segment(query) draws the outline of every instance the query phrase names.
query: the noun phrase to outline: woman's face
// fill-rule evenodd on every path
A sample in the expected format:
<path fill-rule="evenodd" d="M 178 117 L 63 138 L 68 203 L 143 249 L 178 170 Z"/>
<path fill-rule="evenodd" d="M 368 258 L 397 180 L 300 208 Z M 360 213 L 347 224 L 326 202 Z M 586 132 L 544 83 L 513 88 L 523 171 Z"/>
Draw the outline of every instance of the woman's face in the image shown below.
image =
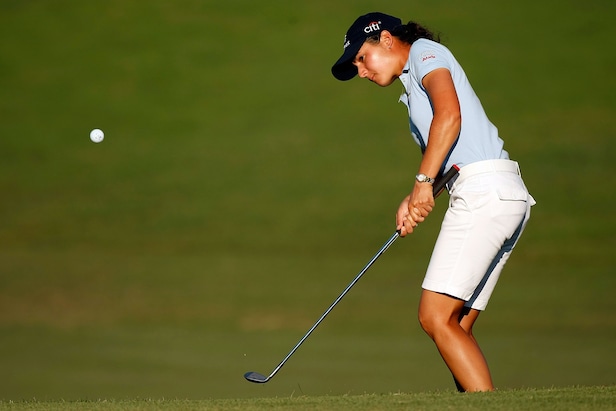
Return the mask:
<path fill-rule="evenodd" d="M 377 44 L 366 41 L 359 50 L 353 63 L 357 67 L 359 77 L 366 78 L 382 87 L 388 86 L 394 82 L 398 77 L 400 73 L 396 73 L 396 60 L 395 55 L 391 52 L 391 48 L 386 41 L 381 41 Z"/>

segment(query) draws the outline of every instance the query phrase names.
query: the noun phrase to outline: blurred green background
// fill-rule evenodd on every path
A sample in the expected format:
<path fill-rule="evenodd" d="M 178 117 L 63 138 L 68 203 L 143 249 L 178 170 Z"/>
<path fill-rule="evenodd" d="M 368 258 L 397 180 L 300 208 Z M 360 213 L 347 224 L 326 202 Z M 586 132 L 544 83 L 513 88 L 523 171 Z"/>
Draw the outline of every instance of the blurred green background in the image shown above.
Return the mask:
<path fill-rule="evenodd" d="M 410 188 L 420 154 L 409 135 L 404 105 L 396 104 L 402 85 L 381 89 L 365 81 L 337 82 L 328 71 L 341 52 L 344 31 L 358 15 L 375 9 L 419 21 L 437 31 L 459 59 L 538 202 L 529 225 L 476 329 L 499 388 L 616 384 L 615 215 L 614 211 L 616 116 L 615 2 L 605 0 L 492 2 L 487 0 L 414 2 L 386 1 L 152 1 L 0 0 L 0 399 L 207 398 L 406 392 L 454 388 L 437 351 L 416 323 L 416 311 L 422 277 L 447 199 L 442 197 L 434 214 L 414 235 L 394 244 L 268 385 L 247 384 L 241 375 L 248 370 L 268 374 L 393 232 L 395 210 Z M 105 142 L 94 145 L 87 136 L 93 127 L 105 130 Z"/>

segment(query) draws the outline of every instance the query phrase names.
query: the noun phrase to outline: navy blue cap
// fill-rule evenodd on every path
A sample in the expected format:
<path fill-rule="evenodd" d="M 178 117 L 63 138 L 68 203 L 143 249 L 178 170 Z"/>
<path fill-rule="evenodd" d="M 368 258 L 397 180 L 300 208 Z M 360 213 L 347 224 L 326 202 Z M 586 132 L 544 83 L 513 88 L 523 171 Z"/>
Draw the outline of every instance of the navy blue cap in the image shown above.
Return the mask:
<path fill-rule="evenodd" d="M 349 80 L 357 75 L 357 67 L 352 64 L 359 50 L 367 38 L 371 37 L 378 34 L 384 30 L 391 31 L 402 24 L 401 19 L 382 13 L 374 12 L 358 17 L 348 30 L 345 36 L 343 45 L 344 49 L 343 54 L 333 66 L 331 70 L 336 79 L 344 81 Z"/>

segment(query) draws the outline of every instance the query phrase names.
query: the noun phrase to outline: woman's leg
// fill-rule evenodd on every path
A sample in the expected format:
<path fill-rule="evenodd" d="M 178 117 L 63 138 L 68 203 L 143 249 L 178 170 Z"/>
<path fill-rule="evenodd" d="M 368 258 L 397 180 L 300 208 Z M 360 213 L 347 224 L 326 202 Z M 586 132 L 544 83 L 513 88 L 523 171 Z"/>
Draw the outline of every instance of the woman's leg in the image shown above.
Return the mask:
<path fill-rule="evenodd" d="M 465 302 L 447 295 L 423 290 L 421 297 L 419 309 L 419 319 L 422 327 L 435 343 L 441 355 L 454 377 L 459 387 L 465 391 L 490 391 L 494 389 L 488 365 L 472 333 L 472 327 L 479 314 L 477 310 L 469 310 L 464 307 Z"/>

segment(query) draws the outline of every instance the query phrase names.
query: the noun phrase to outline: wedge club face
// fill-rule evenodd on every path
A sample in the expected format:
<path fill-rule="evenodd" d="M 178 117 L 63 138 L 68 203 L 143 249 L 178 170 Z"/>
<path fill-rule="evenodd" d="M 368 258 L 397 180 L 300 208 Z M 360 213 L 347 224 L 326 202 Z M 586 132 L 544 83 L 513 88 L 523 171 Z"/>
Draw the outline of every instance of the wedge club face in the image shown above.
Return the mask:
<path fill-rule="evenodd" d="M 250 382 L 257 383 L 265 383 L 269 381 L 269 377 L 265 377 L 265 376 L 259 373 L 255 372 L 248 372 L 244 374 L 245 379 Z"/>

